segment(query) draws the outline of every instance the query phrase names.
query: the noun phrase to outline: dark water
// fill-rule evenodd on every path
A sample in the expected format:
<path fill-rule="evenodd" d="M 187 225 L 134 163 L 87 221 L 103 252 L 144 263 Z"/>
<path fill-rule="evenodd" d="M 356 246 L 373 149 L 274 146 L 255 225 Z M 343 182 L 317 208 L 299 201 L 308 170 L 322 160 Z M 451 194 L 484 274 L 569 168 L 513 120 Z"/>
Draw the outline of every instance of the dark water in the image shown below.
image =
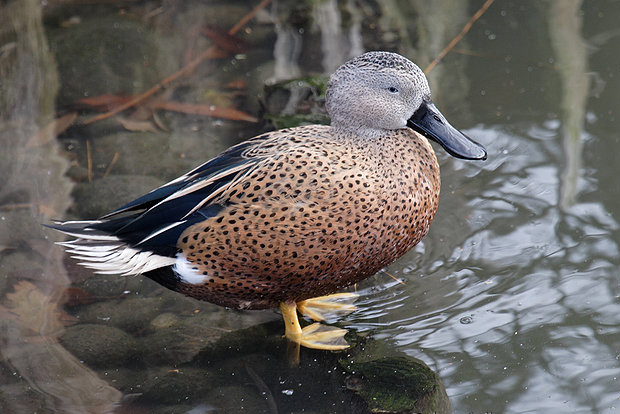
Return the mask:
<path fill-rule="evenodd" d="M 358 285 L 360 310 L 339 321 L 339 325 L 365 333 L 428 364 L 443 381 L 455 413 L 608 412 L 620 406 L 620 286 L 619 173 L 620 136 L 616 130 L 620 91 L 620 55 L 617 50 L 620 4 L 616 1 L 497 1 L 429 75 L 435 101 L 452 123 L 486 146 L 490 158 L 484 163 L 454 160 L 437 148 L 442 168 L 442 191 L 439 211 L 427 239 L 386 270 L 402 284 L 381 273 Z M 133 333 L 141 323 L 162 326 L 179 315 L 196 309 L 209 314 L 208 325 L 226 332 L 278 317 L 270 312 L 240 314 L 166 294 L 152 296 L 158 288 L 146 281 L 115 288 L 145 309 L 142 316 L 113 315 L 110 307 L 92 316 L 74 306 L 58 321 L 55 305 L 71 282 L 78 286 L 98 278 L 64 260 L 62 251 L 45 239 L 38 223 L 61 217 L 93 217 L 131 198 L 117 189 L 128 182 L 141 192 L 181 173 L 237 141 L 260 131 L 265 125 L 182 115 L 162 115 L 169 131 L 128 132 L 110 122 L 69 130 L 58 139 L 29 146 L 32 135 L 53 118 L 53 101 L 61 115 L 79 96 L 142 91 L 179 67 L 192 41 L 197 51 L 211 44 L 188 29 L 212 19 L 228 28 L 250 9 L 240 4 L 193 2 L 191 6 L 149 5 L 78 5 L 61 8 L 51 2 L 41 11 L 37 2 L 25 1 L 23 10 L 13 2 L 3 6 L 1 21 L 29 21 L 30 26 L 13 25 L 17 38 L 3 28 L 0 58 L 20 69 L 0 71 L 3 96 L 2 137 L 5 149 L 1 168 L 6 179 L 0 191 L 2 357 L 0 396 L 14 412 L 104 412 L 124 395 L 114 387 L 116 381 L 78 361 L 57 341 L 72 315 L 91 322 L 117 316 L 122 320 L 115 325 Z M 244 95 L 231 98 L 236 107 L 257 116 L 262 112 L 256 96 L 263 94 L 262 82 L 331 71 L 351 54 L 378 48 L 396 50 L 425 67 L 480 8 L 480 1 L 419 2 L 384 4 L 327 1 L 305 7 L 275 2 L 241 33 L 251 46 L 234 56 L 204 64 L 175 97 L 203 101 L 223 83 L 242 78 L 249 83 Z M 115 40 L 106 32 L 88 37 L 98 20 L 138 37 L 118 36 L 118 49 L 150 59 L 141 71 L 110 64 L 112 76 L 95 72 L 107 55 L 90 56 L 82 49 L 73 56 L 67 39 L 79 33 L 88 50 L 104 49 L 99 42 Z M 110 169 L 111 193 L 97 192 L 116 151 L 121 155 Z M 287 408 L 288 412 L 332 412 L 301 405 Z M 89 184 L 86 140 L 92 157 L 93 184 Z M 31 50 L 29 59 L 11 54 L 16 50 Z M 70 207 L 70 182 L 77 205 Z M 201 406 L 202 412 L 216 412 L 212 406 Z M 124 78 L 136 91 L 121 85 Z"/>

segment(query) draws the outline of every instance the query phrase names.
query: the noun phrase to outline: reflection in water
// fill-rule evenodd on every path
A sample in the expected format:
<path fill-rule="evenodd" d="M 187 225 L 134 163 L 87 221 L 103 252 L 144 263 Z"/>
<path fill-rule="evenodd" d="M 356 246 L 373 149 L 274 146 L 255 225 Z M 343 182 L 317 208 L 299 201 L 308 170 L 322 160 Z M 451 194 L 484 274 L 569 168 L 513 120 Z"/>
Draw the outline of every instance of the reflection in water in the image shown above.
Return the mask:
<path fill-rule="evenodd" d="M 351 0 L 347 1 L 342 9 L 336 0 L 329 0 L 318 2 L 313 2 L 308 10 L 304 10 L 302 5 L 295 2 L 275 1 L 272 12 L 275 16 L 275 29 L 277 37 L 274 47 L 274 56 L 275 64 L 273 81 L 279 81 L 299 77 L 302 73 L 299 66 L 299 60 L 303 50 L 310 51 L 314 54 L 320 53 L 322 58 L 320 67 L 314 67 L 312 61 L 309 66 L 314 70 L 328 75 L 332 73 L 345 61 L 364 52 L 362 41 L 361 26 L 362 10 Z M 319 37 L 320 47 L 317 51 L 314 44 L 315 37 Z M 347 25 L 343 24 L 343 9 L 347 16 Z M 300 24 L 300 20 L 313 22 L 310 24 Z M 304 42 L 303 34 L 308 31 L 305 37 L 309 39 Z"/>
<path fill-rule="evenodd" d="M 615 123 L 618 89 L 616 27 L 620 12 L 612 3 L 557 0 L 540 4 L 536 1 L 496 2 L 457 47 L 472 56 L 449 54 L 430 75 L 439 107 L 489 149 L 489 161 L 474 164 L 451 160 L 438 151 L 442 166 L 442 194 L 437 218 L 424 242 L 386 270 L 405 285 L 382 273 L 358 286 L 360 310 L 339 324 L 375 337 L 377 343 L 396 348 L 429 364 L 445 384 L 456 412 L 600 412 L 617 407 L 620 376 L 619 282 L 620 234 L 616 154 L 620 153 Z M 306 409 L 298 387 L 269 378 L 265 360 L 253 361 L 260 367 L 220 364 L 214 373 L 198 366 L 180 375 L 174 368 L 194 358 L 212 339 L 241 326 L 254 326 L 275 314 L 234 313 L 163 294 L 136 279 L 107 290 L 116 279 L 83 275 L 96 295 L 115 297 L 71 310 L 89 323 L 65 328 L 68 310 L 58 305 L 61 293 L 69 283 L 60 251 L 47 240 L 39 223 L 66 216 L 71 185 L 64 175 L 69 163 L 58 154 L 58 144 L 44 127 L 53 120 L 57 78 L 42 27 L 40 2 L 29 0 L 2 3 L 0 15 L 0 172 L 3 180 L 0 186 L 0 407 L 13 413 L 45 409 L 57 412 L 106 412 L 124 395 L 138 393 L 146 407 L 162 396 L 154 384 L 161 378 L 171 405 L 183 400 L 183 378 L 203 378 L 208 371 L 212 382 L 236 373 L 246 381 L 240 386 L 220 386 L 209 391 L 210 403 L 191 408 L 204 411 L 231 405 L 231 395 L 257 399 L 257 389 L 291 411 Z M 246 36 L 253 42 L 260 31 L 270 33 L 256 41 L 245 59 L 221 60 L 209 65 L 233 77 L 252 79 L 248 101 L 262 89 L 263 79 L 328 72 L 360 48 L 398 50 L 424 65 L 458 32 L 477 5 L 448 0 L 440 2 L 361 2 L 314 2 L 302 4 L 302 16 L 316 15 L 316 20 L 284 21 L 290 2 L 279 2 L 271 9 L 277 25 L 258 24 Z M 256 127 L 189 117 L 164 118 L 173 130 L 156 133 L 117 132 L 100 136 L 109 125 L 80 130 L 63 139 L 68 146 L 77 147 L 73 177 L 81 180 L 76 197 L 89 190 L 101 199 L 92 208 L 82 201 L 78 213 L 121 202 L 116 183 L 105 200 L 91 188 L 104 188 L 106 179 L 88 183 L 79 167 L 86 164 L 85 137 L 92 137 L 95 179 L 103 175 L 117 151 L 121 157 L 111 170 L 112 182 L 148 183 L 174 177 L 241 137 L 255 135 Z M 143 345 L 140 362 L 103 371 L 82 363 L 55 338 L 85 324 L 88 329 L 105 326 L 107 332 L 131 331 L 132 340 Z M 237 19 L 232 3 L 216 16 L 216 6 L 196 1 L 190 10 L 165 9 L 156 17 L 156 28 L 168 34 L 154 40 L 141 22 L 123 14 L 123 31 L 151 41 L 155 53 L 140 63 L 164 60 L 164 75 L 176 55 L 155 46 L 186 44 L 184 36 L 171 40 L 167 24 L 181 26 L 198 20 L 196 10 L 215 21 Z M 605 84 L 599 101 L 588 101 L 588 70 L 596 70 Z M 588 59 L 581 32 L 598 41 L 597 59 Z M 96 19 L 79 7 L 85 32 Z M 78 57 L 67 55 L 56 59 L 63 71 Z M 207 77 L 208 88 L 228 82 L 229 78 Z M 106 21 L 118 19 L 116 8 L 111 11 Z M 269 68 L 272 51 L 275 56 L 275 70 Z M 116 67 L 97 63 L 106 72 Z M 128 78 L 130 84 L 151 82 Z M 139 158 L 156 152 L 157 158 Z"/>
<path fill-rule="evenodd" d="M 619 251 L 617 243 L 607 237 L 620 227 L 603 205 L 596 203 L 576 203 L 567 213 L 558 208 L 556 197 L 560 167 L 549 164 L 545 155 L 549 150 L 561 154 L 561 142 L 556 141 L 553 148 L 547 148 L 549 136 L 560 131 L 540 128 L 530 130 L 531 136 L 523 137 L 488 128 L 466 131 L 484 142 L 493 157 L 480 173 L 465 163 L 459 167 L 462 174 L 485 183 L 482 196 L 470 191 L 464 202 L 473 212 L 462 244 L 453 245 L 454 251 L 438 263 L 432 248 L 421 255 L 412 253 L 389 269 L 398 276 L 405 276 L 406 288 L 391 282 L 382 289 L 377 288 L 377 282 L 386 279 L 378 276 L 365 291 L 363 309 L 349 326 L 373 330 L 382 325 L 381 336 L 395 341 L 400 348 L 433 364 L 447 384 L 454 406 L 498 412 L 552 411 L 570 399 L 571 407 L 587 407 L 595 412 L 614 402 L 617 382 L 608 372 L 620 372 L 615 346 L 620 338 L 615 316 L 619 313 L 617 274 Z M 451 240 L 458 217 L 447 217 L 440 212 L 426 245 Z M 596 403 L 583 392 L 584 384 L 598 388 L 604 380 L 611 381 L 597 395 Z M 444 174 L 444 186 L 456 186 L 465 178 Z M 417 267 L 415 274 L 406 276 L 407 266 Z M 455 195 L 443 193 L 444 200 Z"/>
<path fill-rule="evenodd" d="M 315 24 L 319 27 L 321 36 L 321 49 L 323 57 L 323 68 L 326 73 L 332 73 L 339 67 L 341 63 L 352 57 L 356 56 L 364 52 L 361 41 L 360 10 L 352 1 L 348 1 L 346 4 L 349 15 L 348 29 L 343 28 L 342 18 L 337 0 L 327 0 L 315 3 L 313 11 L 315 20 Z"/>
<path fill-rule="evenodd" d="M 581 0 L 550 2 L 548 13 L 549 19 L 549 29 L 561 83 L 561 106 L 562 132 L 566 162 L 562 177 L 562 185 L 560 189 L 560 203 L 563 209 L 573 205 L 576 201 L 581 170 L 581 154 L 583 145 L 584 125 L 586 110 L 586 102 L 589 91 L 589 76 L 587 72 L 587 57 L 586 44 L 581 35 L 582 24 L 581 7 Z"/>
<path fill-rule="evenodd" d="M 40 1 L 28 0 L 3 5 L 2 45 L 13 45 L 0 60 L 3 87 L 0 111 L 0 139 L 2 150 L 0 197 L 2 204 L 0 212 L 0 244 L 3 250 L 0 262 L 3 283 L 2 318 L 0 325 L 0 352 L 4 362 L 13 374 L 10 381 L 6 369 L 1 380 L 0 403 L 5 413 L 35 412 L 40 407 L 58 412 L 74 413 L 93 412 L 110 412 L 114 403 L 120 399 L 121 393 L 103 381 L 56 341 L 63 330 L 57 303 L 69 282 L 62 263 L 63 255 L 59 249 L 47 240 L 40 224 L 54 216 L 63 215 L 68 205 L 68 195 L 71 187 L 64 175 L 68 163 L 58 155 L 58 146 L 51 128 L 40 129 L 53 118 L 53 103 L 58 85 L 57 75 L 43 31 Z M 31 280 L 17 283 L 19 279 Z"/>

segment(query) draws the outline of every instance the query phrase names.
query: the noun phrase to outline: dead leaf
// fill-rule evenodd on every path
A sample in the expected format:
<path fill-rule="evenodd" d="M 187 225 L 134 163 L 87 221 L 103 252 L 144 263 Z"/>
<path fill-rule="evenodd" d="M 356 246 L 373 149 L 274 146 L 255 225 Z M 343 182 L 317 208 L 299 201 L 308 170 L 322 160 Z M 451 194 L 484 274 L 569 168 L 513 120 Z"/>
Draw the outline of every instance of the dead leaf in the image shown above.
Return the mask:
<path fill-rule="evenodd" d="M 226 84 L 225 87 L 231 89 L 247 89 L 247 82 L 243 79 L 237 79 Z"/>
<path fill-rule="evenodd" d="M 14 292 L 6 294 L 7 301 L 6 307 L 21 326 L 37 334 L 46 335 L 57 331 L 63 327 L 59 319 L 63 312 L 58 309 L 56 303 L 51 302 L 51 297 L 46 295 L 30 282 L 26 281 L 21 281 L 14 286 Z"/>
<path fill-rule="evenodd" d="M 233 108 L 222 108 L 211 105 L 192 104 L 172 101 L 158 101 L 151 104 L 153 108 L 161 109 L 189 114 L 201 115 L 230 120 L 252 122 L 257 122 L 258 119 L 249 114 Z"/>
<path fill-rule="evenodd" d="M 4 252 L 6 250 L 14 250 L 17 248 L 13 246 L 4 245 L 0 245 L 0 253 Z"/>
<path fill-rule="evenodd" d="M 90 107 L 93 109 L 104 112 L 109 111 L 117 107 L 130 101 L 134 96 L 106 94 L 102 95 L 81 99 L 75 102 L 77 104 Z"/>
<path fill-rule="evenodd" d="M 143 104 L 135 106 L 133 112 L 128 116 L 126 118 L 133 121 L 146 121 L 151 119 L 153 113 L 152 109 L 148 105 L 148 101 Z"/>
<path fill-rule="evenodd" d="M 44 145 L 50 142 L 72 125 L 77 117 L 77 112 L 72 112 L 54 120 L 41 129 L 33 136 L 29 140 L 26 145 L 27 148 L 30 148 Z"/>
<path fill-rule="evenodd" d="M 205 59 L 222 59 L 226 58 L 230 56 L 230 53 L 224 50 L 219 48 L 214 47 L 204 52 Z"/>
<path fill-rule="evenodd" d="M 154 112 L 152 113 L 153 117 L 153 121 L 155 124 L 160 130 L 168 132 L 169 130 L 165 124 L 161 119 L 157 112 Z"/>
<path fill-rule="evenodd" d="M 217 47 L 233 55 L 245 52 L 247 49 L 247 42 L 235 36 L 229 34 L 220 28 L 210 25 L 201 30 L 202 33 L 213 41 Z"/>
<path fill-rule="evenodd" d="M 156 126 L 150 121 L 138 121 L 120 117 L 116 117 L 116 119 L 126 130 L 136 132 L 157 132 Z"/>

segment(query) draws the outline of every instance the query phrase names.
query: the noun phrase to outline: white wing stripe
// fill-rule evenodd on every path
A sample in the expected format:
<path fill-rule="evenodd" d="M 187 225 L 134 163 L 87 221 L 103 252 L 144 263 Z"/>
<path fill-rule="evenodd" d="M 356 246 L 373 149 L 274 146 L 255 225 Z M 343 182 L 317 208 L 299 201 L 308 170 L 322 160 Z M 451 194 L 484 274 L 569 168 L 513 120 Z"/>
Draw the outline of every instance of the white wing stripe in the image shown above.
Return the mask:
<path fill-rule="evenodd" d="M 136 243 L 139 245 L 160 234 L 172 228 L 182 224 L 186 222 L 188 220 L 183 220 L 171 224 L 156 231 L 150 234 L 139 242 L 140 243 Z"/>

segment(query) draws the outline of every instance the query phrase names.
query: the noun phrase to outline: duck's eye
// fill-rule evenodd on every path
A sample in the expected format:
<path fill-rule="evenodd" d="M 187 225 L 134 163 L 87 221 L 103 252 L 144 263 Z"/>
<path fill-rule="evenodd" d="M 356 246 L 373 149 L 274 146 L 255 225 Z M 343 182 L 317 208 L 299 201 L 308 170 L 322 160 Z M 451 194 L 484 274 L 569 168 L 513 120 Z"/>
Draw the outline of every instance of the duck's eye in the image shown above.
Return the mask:
<path fill-rule="evenodd" d="M 391 93 L 397 93 L 399 92 L 398 88 L 394 87 L 388 87 L 387 90 Z"/>

